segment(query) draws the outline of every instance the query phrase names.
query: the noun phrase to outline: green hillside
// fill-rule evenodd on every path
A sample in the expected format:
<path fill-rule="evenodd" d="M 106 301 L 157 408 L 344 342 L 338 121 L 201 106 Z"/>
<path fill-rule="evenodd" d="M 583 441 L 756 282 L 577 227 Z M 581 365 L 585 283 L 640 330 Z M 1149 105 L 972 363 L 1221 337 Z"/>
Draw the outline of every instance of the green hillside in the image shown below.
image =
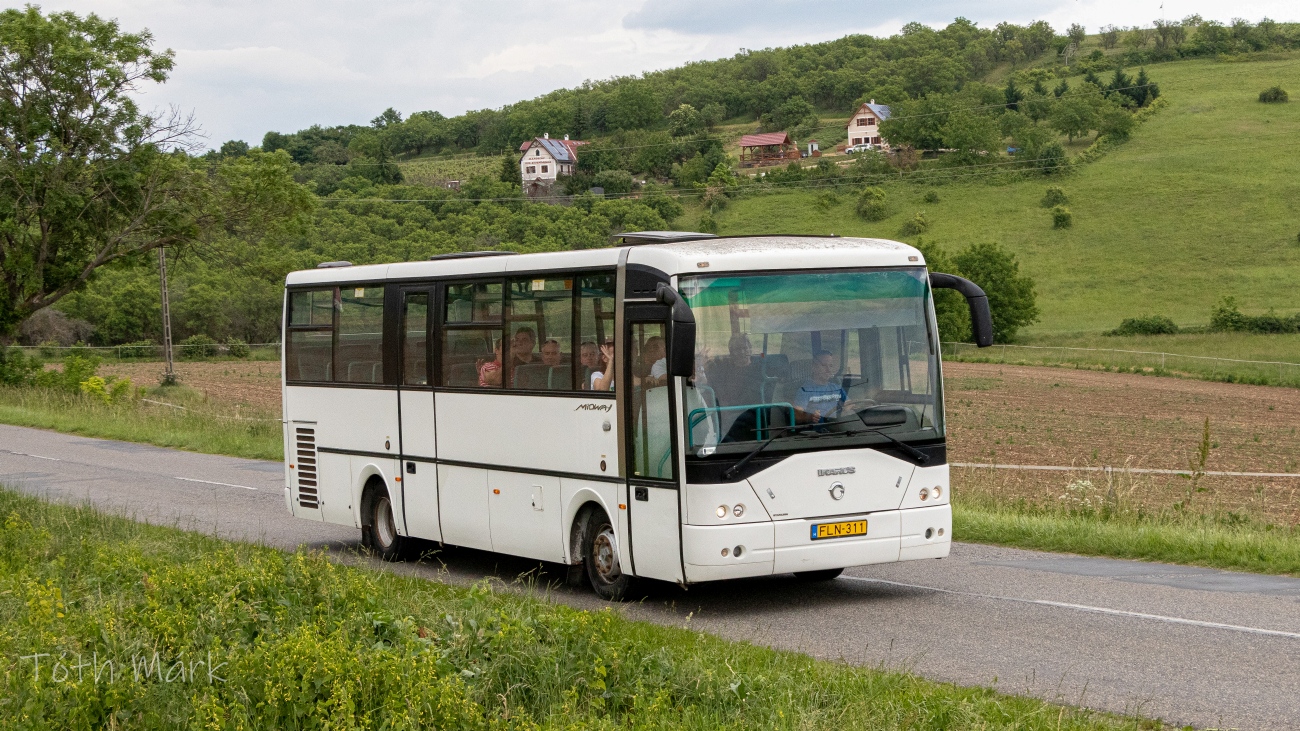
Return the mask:
<path fill-rule="evenodd" d="M 1205 325 L 1213 304 L 1224 295 L 1235 296 L 1245 312 L 1300 310 L 1296 287 L 1300 269 L 1300 104 L 1259 104 L 1258 92 L 1275 84 L 1300 92 L 1300 56 L 1275 54 L 1272 59 L 1243 62 L 1188 60 L 1150 68 L 1169 104 L 1136 130 L 1131 140 L 1062 178 L 1030 178 L 1002 184 L 979 181 L 943 185 L 885 184 L 893 215 L 874 224 L 856 217 L 850 195 L 825 210 L 815 204 L 817 192 L 795 191 L 742 198 L 715 215 L 724 233 L 799 232 L 898 238 L 903 219 L 921 211 L 932 224 L 924 238 L 954 250 L 979 241 L 998 241 L 1018 254 L 1023 270 L 1037 280 L 1042 317 L 1026 334 L 1098 331 L 1115 327 L 1124 318 L 1153 312 L 1170 316 L 1180 325 Z M 1039 203 L 1049 183 L 1066 189 L 1075 221 L 1071 229 L 1053 230 L 1050 212 Z M 923 196 L 934 189 L 940 202 L 924 203 Z"/>

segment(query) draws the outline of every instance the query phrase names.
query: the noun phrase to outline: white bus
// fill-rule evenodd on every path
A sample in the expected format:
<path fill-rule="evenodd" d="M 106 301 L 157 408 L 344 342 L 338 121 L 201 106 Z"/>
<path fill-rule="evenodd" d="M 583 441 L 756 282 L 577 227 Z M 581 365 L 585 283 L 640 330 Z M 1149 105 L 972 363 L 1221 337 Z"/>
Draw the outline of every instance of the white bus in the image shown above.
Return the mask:
<path fill-rule="evenodd" d="M 415 538 L 569 565 L 570 579 L 586 578 L 603 598 L 621 599 L 635 577 L 686 583 L 786 573 L 812 580 L 831 579 L 848 566 L 947 556 L 952 532 L 940 361 L 931 290 L 948 286 L 967 295 L 978 345 L 993 339 L 986 298 L 978 286 L 954 276 L 928 272 L 919 250 L 888 240 L 800 236 L 718 237 L 677 232 L 626 234 L 617 248 L 515 255 L 500 251 L 444 255 L 428 261 L 362 266 L 337 261 L 287 276 L 282 367 L 287 507 L 297 517 L 358 527 L 364 544 L 385 557 L 396 557 Z"/>

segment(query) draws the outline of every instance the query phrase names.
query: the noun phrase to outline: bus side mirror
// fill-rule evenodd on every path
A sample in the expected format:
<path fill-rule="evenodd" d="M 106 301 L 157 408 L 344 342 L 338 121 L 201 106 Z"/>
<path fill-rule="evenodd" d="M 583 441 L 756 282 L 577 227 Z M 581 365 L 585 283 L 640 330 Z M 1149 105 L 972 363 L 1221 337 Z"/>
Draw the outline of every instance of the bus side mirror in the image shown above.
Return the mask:
<path fill-rule="evenodd" d="M 687 377 L 693 375 L 695 356 L 696 324 L 693 313 L 689 306 L 675 289 L 662 282 L 657 285 L 656 300 L 660 303 L 672 307 L 667 334 L 667 375 Z"/>
<path fill-rule="evenodd" d="M 977 346 L 983 348 L 993 344 L 993 330 L 990 310 L 986 294 L 980 287 L 970 280 L 950 274 L 931 272 L 928 277 L 932 289 L 953 289 L 959 291 L 966 298 L 970 311 L 973 335 Z"/>

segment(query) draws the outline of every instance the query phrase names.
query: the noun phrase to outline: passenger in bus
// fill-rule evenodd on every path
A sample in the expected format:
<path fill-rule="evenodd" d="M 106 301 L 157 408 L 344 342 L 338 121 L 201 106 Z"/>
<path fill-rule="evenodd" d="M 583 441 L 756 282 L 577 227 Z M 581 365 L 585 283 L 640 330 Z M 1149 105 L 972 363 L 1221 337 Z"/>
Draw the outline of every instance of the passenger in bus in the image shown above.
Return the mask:
<path fill-rule="evenodd" d="M 554 339 L 549 339 L 543 343 L 541 350 L 541 362 L 545 365 L 553 368 L 563 365 L 562 349 L 560 343 Z"/>
<path fill-rule="evenodd" d="M 664 338 L 659 336 L 653 336 L 645 340 L 643 352 L 643 367 L 644 379 L 641 385 L 647 389 L 665 385 L 667 379 L 666 356 L 666 348 Z"/>
<path fill-rule="evenodd" d="M 791 402 L 796 411 L 796 420 L 800 423 L 822 423 L 837 416 L 848 395 L 841 386 L 831 381 L 836 371 L 835 357 L 829 350 L 819 350 L 814 353 L 811 366 L 811 376 L 799 389 Z"/>
<path fill-rule="evenodd" d="M 512 362 L 514 366 L 529 364 L 537 362 L 537 356 L 534 350 L 536 346 L 536 335 L 532 328 L 522 327 L 513 334 L 510 348 L 512 356 Z"/>
<path fill-rule="evenodd" d="M 611 341 L 600 346 L 600 350 L 602 362 L 600 371 L 593 372 L 590 377 L 591 391 L 614 391 L 615 343 Z"/>
<path fill-rule="evenodd" d="M 579 361 L 582 368 L 580 382 L 582 390 L 591 390 L 591 376 L 601 367 L 601 356 L 599 347 L 592 341 L 587 341 L 580 344 Z"/>
<path fill-rule="evenodd" d="M 478 382 L 479 387 L 499 387 L 502 383 L 502 342 L 498 339 L 494 345 L 494 360 L 488 361 L 481 359 L 477 360 Z"/>
<path fill-rule="evenodd" d="M 760 386 L 762 381 L 761 364 L 754 361 L 752 354 L 752 347 L 748 334 L 741 333 L 731 336 L 729 342 L 729 356 L 711 363 L 706 370 L 708 383 L 714 390 L 720 406 L 736 406 L 761 403 Z"/>

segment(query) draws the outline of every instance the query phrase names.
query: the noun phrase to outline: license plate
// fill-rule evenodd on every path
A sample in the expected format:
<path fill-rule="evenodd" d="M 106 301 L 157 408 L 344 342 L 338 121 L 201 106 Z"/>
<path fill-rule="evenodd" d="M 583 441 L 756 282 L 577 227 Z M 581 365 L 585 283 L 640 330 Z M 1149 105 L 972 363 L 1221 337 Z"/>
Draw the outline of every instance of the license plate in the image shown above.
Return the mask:
<path fill-rule="evenodd" d="M 815 524 L 811 525 L 811 540 L 819 540 L 866 535 L 868 523 L 866 519 L 833 523 Z"/>

